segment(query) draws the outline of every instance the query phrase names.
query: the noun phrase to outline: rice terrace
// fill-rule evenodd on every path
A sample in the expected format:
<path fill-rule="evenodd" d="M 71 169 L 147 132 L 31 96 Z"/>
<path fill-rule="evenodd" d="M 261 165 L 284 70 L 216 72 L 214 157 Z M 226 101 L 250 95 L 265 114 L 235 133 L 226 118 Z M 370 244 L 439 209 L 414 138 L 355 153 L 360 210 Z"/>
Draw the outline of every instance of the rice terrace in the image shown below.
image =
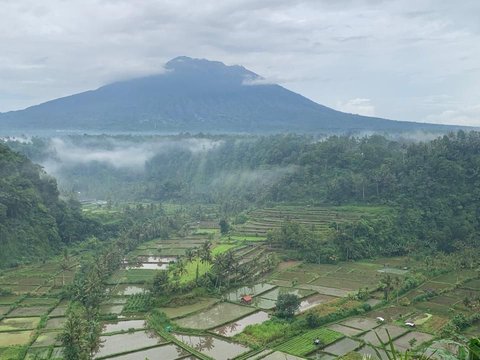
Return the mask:
<path fill-rule="evenodd" d="M 142 358 L 183 359 L 332 359 L 341 357 L 354 359 L 366 354 L 384 354 L 383 344 L 391 340 L 398 351 L 421 349 L 433 353 L 444 345 L 435 341 L 456 313 L 468 319 L 478 313 L 478 305 L 467 304 L 465 298 L 475 302 L 480 296 L 478 284 L 478 270 L 452 266 L 448 271 L 433 263 L 428 269 L 422 260 L 409 257 L 374 258 L 370 260 L 344 261 L 318 264 L 297 260 L 294 249 L 284 251 L 271 235 L 287 223 L 298 222 L 322 238 L 335 231 L 339 223 L 374 216 L 388 208 L 367 207 L 282 206 L 246 212 L 242 225 L 232 225 L 228 232 L 222 234 L 216 218 L 200 219 L 185 226 L 177 234 L 141 242 L 126 253 L 118 268 L 102 281 L 103 294 L 99 305 L 101 333 L 94 359 L 138 359 Z M 0 297 L 1 359 L 10 359 L 20 353 L 26 359 L 63 359 L 62 330 L 67 322 L 68 300 L 64 300 L 63 289 L 70 285 L 81 269 L 81 262 L 90 257 L 91 250 L 79 246 L 68 258 L 67 268 L 62 257 L 37 265 L 28 265 L 12 270 L 4 270 L 0 278 L 0 285 L 5 294 Z M 291 294 L 300 301 L 293 318 L 285 320 L 277 316 L 280 295 Z M 211 290 L 204 288 L 209 272 L 223 265 L 222 277 L 211 280 Z M 233 269 L 217 260 L 228 256 L 235 265 Z M 476 333 L 474 325 L 461 330 L 466 334 Z M 158 272 L 166 275 L 164 283 L 160 283 Z"/>

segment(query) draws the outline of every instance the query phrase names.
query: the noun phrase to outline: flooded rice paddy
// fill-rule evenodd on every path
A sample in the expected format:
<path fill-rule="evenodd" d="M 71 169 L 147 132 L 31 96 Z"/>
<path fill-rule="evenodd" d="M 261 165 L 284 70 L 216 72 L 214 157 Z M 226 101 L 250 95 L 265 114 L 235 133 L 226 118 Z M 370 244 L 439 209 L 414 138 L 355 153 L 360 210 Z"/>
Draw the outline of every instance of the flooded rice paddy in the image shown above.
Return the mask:
<path fill-rule="evenodd" d="M 241 297 L 244 295 L 250 295 L 255 296 L 268 291 L 276 287 L 275 285 L 264 283 L 260 284 L 257 284 L 251 287 L 243 287 L 231 292 L 226 296 L 227 300 L 235 302 L 240 301 Z"/>
<path fill-rule="evenodd" d="M 270 318 L 269 314 L 263 311 L 258 312 L 254 313 L 243 318 L 217 328 L 212 331 L 226 337 L 231 337 L 242 332 L 246 326 L 251 325 L 258 324 L 262 323 Z"/>
<path fill-rule="evenodd" d="M 110 333 L 128 331 L 132 329 L 142 329 L 146 328 L 146 324 L 145 320 L 128 320 L 124 321 L 120 321 L 115 323 L 107 323 L 103 325 L 102 332 L 103 334 Z"/>
<path fill-rule="evenodd" d="M 101 343 L 100 348 L 95 357 L 98 358 L 124 352 L 156 345 L 163 343 L 163 339 L 158 336 L 153 332 L 144 330 L 146 331 L 140 331 L 100 337 Z"/>
<path fill-rule="evenodd" d="M 250 351 L 250 348 L 243 345 L 225 341 L 212 336 L 195 336 L 179 334 L 175 334 L 175 337 L 179 340 L 198 351 L 217 360 L 226 360 L 234 358 L 246 352 Z"/>
<path fill-rule="evenodd" d="M 213 307 L 195 314 L 176 320 L 176 323 L 180 326 L 185 328 L 200 329 L 207 329 L 212 328 L 254 312 L 254 308 L 232 304 L 225 302 L 213 306 Z"/>
<path fill-rule="evenodd" d="M 361 342 L 348 338 L 344 338 L 330 345 L 323 349 L 323 351 L 337 356 L 342 356 L 360 347 L 361 346 Z"/>
<path fill-rule="evenodd" d="M 111 358 L 113 360 L 133 360 L 150 359 L 173 360 L 181 358 L 190 354 L 179 347 L 170 344 L 148 349 L 126 354 Z"/>

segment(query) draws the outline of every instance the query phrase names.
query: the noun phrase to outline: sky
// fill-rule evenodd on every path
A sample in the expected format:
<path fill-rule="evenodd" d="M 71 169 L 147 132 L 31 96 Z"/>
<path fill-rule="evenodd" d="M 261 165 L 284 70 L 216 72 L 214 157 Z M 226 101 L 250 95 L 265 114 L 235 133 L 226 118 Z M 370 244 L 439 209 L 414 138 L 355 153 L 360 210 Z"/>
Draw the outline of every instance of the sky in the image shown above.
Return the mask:
<path fill-rule="evenodd" d="M 239 64 L 266 78 L 317 102 L 341 111 L 401 120 L 480 126 L 480 0 L 204 0 L 200 1 L 168 0 L 0 0 L 0 112 L 20 109 L 52 99 L 92 89 L 118 80 L 160 73 L 168 60 L 180 55 L 221 61 L 229 65 Z"/>

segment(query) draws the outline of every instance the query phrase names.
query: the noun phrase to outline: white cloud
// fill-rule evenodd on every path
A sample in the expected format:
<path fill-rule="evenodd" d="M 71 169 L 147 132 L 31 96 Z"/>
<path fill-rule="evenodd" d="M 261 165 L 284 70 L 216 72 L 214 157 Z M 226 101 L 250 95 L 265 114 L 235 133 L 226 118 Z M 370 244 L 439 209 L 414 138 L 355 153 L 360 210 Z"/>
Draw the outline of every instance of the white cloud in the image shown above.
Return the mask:
<path fill-rule="evenodd" d="M 361 113 L 374 111 L 377 116 L 410 120 L 424 120 L 432 111 L 413 99 L 422 99 L 440 90 L 457 103 L 476 103 L 473 97 L 480 93 L 480 24 L 478 17 L 480 2 L 476 0 L 464 0 L 460 2 L 425 0 L 394 0 L 388 1 L 344 0 L 339 1 L 321 0 L 205 0 L 193 7 L 191 0 L 68 0 L 0 0 L 2 19 L 0 23 L 0 111 L 13 110 L 58 97 L 98 87 L 115 80 L 161 72 L 166 61 L 180 55 L 219 60 L 229 64 L 241 64 L 272 82 L 280 82 L 285 86 L 327 106 L 335 107 L 340 99 L 354 99 L 361 94 L 375 104 L 374 108 L 367 105 L 341 104 Z"/>
<path fill-rule="evenodd" d="M 480 104 L 475 105 L 467 106 L 459 108 L 448 109 L 436 114 L 432 114 L 426 117 L 427 122 L 437 123 L 442 124 L 454 124 L 480 127 Z"/>
<path fill-rule="evenodd" d="M 362 98 L 357 98 L 342 102 L 338 102 L 336 108 L 341 111 L 348 113 L 350 113 L 368 116 L 375 116 L 375 106 L 372 104 L 370 99 Z"/>

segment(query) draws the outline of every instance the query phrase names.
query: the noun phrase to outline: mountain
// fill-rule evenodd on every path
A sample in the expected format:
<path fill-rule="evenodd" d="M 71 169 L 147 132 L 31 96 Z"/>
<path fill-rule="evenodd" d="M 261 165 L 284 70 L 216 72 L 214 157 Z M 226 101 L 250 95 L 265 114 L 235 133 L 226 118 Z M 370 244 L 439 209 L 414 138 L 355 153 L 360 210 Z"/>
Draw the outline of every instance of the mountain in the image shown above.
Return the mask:
<path fill-rule="evenodd" d="M 395 121 L 340 112 L 314 102 L 300 95 L 275 84 L 265 84 L 260 76 L 240 66 L 227 66 L 220 62 L 184 57 L 178 57 L 165 64 L 165 73 L 113 83 L 93 90 L 54 100 L 22 110 L 0 114 L 0 130 L 64 130 L 125 131 L 183 131 L 224 132 L 269 132 L 292 131 L 298 132 L 321 131 L 350 131 L 355 130 L 394 131 L 426 129 L 431 130 L 447 130 L 447 126 L 419 123 Z"/>

